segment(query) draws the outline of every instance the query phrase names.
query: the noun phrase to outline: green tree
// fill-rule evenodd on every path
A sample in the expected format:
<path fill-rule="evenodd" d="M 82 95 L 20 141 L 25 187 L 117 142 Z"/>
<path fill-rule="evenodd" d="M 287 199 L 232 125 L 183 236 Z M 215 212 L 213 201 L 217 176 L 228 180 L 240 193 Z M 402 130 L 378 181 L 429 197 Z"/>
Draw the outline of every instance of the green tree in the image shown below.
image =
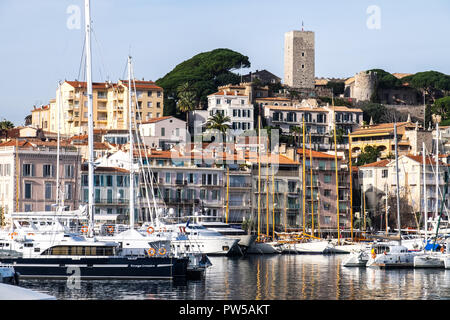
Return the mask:
<path fill-rule="evenodd" d="M 360 104 L 360 107 L 363 112 L 363 119 L 366 123 L 370 123 L 371 118 L 372 119 L 374 123 L 379 123 L 383 122 L 383 118 L 387 111 L 386 107 L 380 104 L 371 102 L 365 102 Z"/>
<path fill-rule="evenodd" d="M 329 81 L 326 86 L 327 88 L 331 88 L 332 89 L 334 94 L 336 95 L 343 94 L 344 92 L 345 87 L 345 83 L 343 82 Z"/>
<path fill-rule="evenodd" d="M 209 117 L 206 123 L 206 128 L 210 130 L 217 130 L 223 133 L 227 133 L 226 132 L 230 127 L 230 117 L 222 115 L 222 113 L 218 112 L 212 116 Z"/>
<path fill-rule="evenodd" d="M 11 129 L 15 127 L 13 123 L 11 121 L 7 120 L 2 120 L 4 121 L 0 121 L 0 130 L 6 130 Z"/>
<path fill-rule="evenodd" d="M 195 110 L 195 109 L 197 105 L 196 95 L 194 91 L 192 91 L 190 87 L 188 82 L 181 84 L 177 89 L 177 93 L 178 97 L 177 106 L 179 112 L 185 113 L 186 117 L 186 121 L 189 129 L 189 111 Z"/>
<path fill-rule="evenodd" d="M 356 162 L 356 165 L 359 166 L 370 163 L 376 162 L 377 160 L 380 156 L 381 152 L 374 146 L 367 145 L 364 149 L 360 154 Z"/>
<path fill-rule="evenodd" d="M 436 71 L 428 71 L 424 72 L 420 72 L 413 75 L 408 76 L 401 79 L 403 83 L 408 83 L 412 87 L 426 93 L 433 101 L 444 94 L 441 92 L 446 92 L 450 91 L 450 76 Z"/>
<path fill-rule="evenodd" d="M 433 114 L 440 115 L 442 120 L 446 120 L 450 119 L 450 96 L 447 96 L 436 100 L 435 101 L 431 108 L 431 111 Z"/>
<path fill-rule="evenodd" d="M 195 92 L 196 105 L 201 107 L 206 105 L 208 95 L 216 92 L 218 86 L 225 85 L 230 83 L 234 84 L 239 83 L 240 77 L 231 71 L 242 67 L 247 68 L 251 66 L 248 57 L 229 49 L 216 49 L 211 51 L 198 54 L 191 58 L 179 64 L 171 71 L 161 78 L 156 81 L 156 84 L 162 87 L 165 92 L 165 106 L 168 110 L 164 110 L 164 115 L 175 115 L 176 109 L 174 105 L 178 98 L 178 88 L 185 83 L 189 83 L 190 91 Z"/>

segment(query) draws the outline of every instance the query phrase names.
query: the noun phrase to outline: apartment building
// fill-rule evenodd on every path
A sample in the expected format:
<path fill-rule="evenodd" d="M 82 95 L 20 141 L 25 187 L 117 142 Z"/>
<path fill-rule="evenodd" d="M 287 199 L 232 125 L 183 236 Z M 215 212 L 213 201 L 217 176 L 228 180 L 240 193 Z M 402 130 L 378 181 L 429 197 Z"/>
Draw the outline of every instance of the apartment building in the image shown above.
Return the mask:
<path fill-rule="evenodd" d="M 47 211 L 55 210 L 52 205 L 56 204 L 57 196 L 57 151 L 55 142 L 39 143 L 24 140 L 20 141 L 11 140 L 0 145 L 0 204 L 7 213 L 16 212 Z M 79 203 L 79 188 L 81 156 L 74 148 L 64 147 L 60 151 L 59 180 L 59 198 L 69 211 L 78 209 Z"/>
<path fill-rule="evenodd" d="M 56 98 L 50 101 L 49 105 L 32 110 L 32 122 L 34 126 L 42 127 L 46 123 L 48 130 L 55 132 L 58 130 L 57 120 L 58 118 L 58 108 L 60 108 L 60 132 L 63 134 L 73 135 L 86 133 L 88 128 L 88 114 L 87 83 L 79 81 L 65 81 L 56 91 Z M 128 92 L 128 81 L 124 80 L 120 80 L 116 83 L 108 82 L 95 82 L 92 84 L 93 94 L 93 114 L 94 128 L 99 129 L 128 129 L 129 125 Z M 135 80 L 132 83 L 133 126 L 141 121 L 163 116 L 163 89 L 151 81 Z"/>
<path fill-rule="evenodd" d="M 349 136 L 352 149 L 352 157 L 356 157 L 363 151 L 366 146 L 373 146 L 380 151 L 382 159 L 395 154 L 394 123 L 384 123 L 382 124 L 364 126 L 352 132 Z M 397 133 L 398 151 L 399 155 L 404 155 L 409 154 L 418 155 L 422 150 L 422 143 L 425 142 L 425 145 L 428 151 L 432 151 L 432 132 L 427 130 L 423 130 L 418 124 L 408 121 L 397 123 Z"/>
<path fill-rule="evenodd" d="M 177 144 L 186 142 L 187 135 L 186 126 L 186 122 L 171 116 L 167 116 L 163 117 L 153 118 L 139 124 L 139 131 L 141 139 L 148 147 L 152 148 L 169 149 Z"/>
<path fill-rule="evenodd" d="M 232 132 L 237 135 L 241 134 L 245 131 L 254 129 L 254 114 L 253 105 L 249 102 L 249 98 L 247 95 L 240 93 L 237 90 L 233 91 L 226 90 L 217 92 L 208 96 L 208 109 L 209 117 L 219 113 L 230 118 Z"/>

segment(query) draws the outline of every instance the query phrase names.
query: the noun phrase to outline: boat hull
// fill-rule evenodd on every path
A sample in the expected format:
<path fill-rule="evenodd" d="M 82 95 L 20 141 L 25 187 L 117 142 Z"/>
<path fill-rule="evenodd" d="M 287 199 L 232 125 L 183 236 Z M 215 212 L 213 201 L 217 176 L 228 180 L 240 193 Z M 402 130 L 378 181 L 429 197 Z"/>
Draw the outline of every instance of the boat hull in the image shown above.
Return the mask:
<path fill-rule="evenodd" d="M 414 268 L 414 253 L 398 254 L 387 254 L 379 254 L 374 258 L 370 257 L 366 265 L 368 267 L 391 269 L 394 268 Z"/>
<path fill-rule="evenodd" d="M 247 253 L 254 254 L 278 254 L 282 251 L 277 247 L 274 245 L 277 243 L 267 242 L 255 242 L 248 248 Z"/>
<path fill-rule="evenodd" d="M 294 243 L 284 244 L 282 249 L 282 253 L 306 254 L 325 254 L 331 252 L 333 246 L 327 241 L 312 241 L 310 242 L 298 243 Z"/>
<path fill-rule="evenodd" d="M 91 258 L 83 257 L 43 257 L 41 258 L 19 258 L 1 259 L 1 263 L 7 264 L 13 266 L 15 271 L 19 273 L 21 279 L 34 278 L 57 279 L 67 279 L 72 276 L 77 277 L 81 280 L 126 279 L 170 279 L 182 277 L 186 277 L 189 259 L 185 258 L 155 257 L 130 258 L 124 257 L 95 257 Z"/>
<path fill-rule="evenodd" d="M 445 266 L 444 261 L 441 257 L 431 256 L 427 254 L 423 255 L 419 255 L 414 257 L 414 268 L 444 268 Z"/>
<path fill-rule="evenodd" d="M 365 267 L 369 259 L 367 254 L 363 252 L 359 252 L 361 253 L 350 253 L 350 254 L 343 262 L 343 266 L 346 267 Z"/>

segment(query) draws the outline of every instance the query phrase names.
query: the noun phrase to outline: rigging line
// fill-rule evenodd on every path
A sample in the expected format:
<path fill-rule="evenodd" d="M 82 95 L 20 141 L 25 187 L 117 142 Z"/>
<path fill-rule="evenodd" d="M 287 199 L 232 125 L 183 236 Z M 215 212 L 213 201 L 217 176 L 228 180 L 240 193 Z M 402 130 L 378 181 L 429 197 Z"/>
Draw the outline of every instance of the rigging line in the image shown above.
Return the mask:
<path fill-rule="evenodd" d="M 157 206 L 154 191 L 153 183 L 153 179 L 150 179 L 150 183 L 155 213 L 155 217 L 157 213 Z M 137 124 L 137 120 L 135 116 L 133 119 L 135 124 L 135 128 L 138 145 L 139 151 L 140 149 L 140 136 Z M 133 66 L 131 70 L 133 81 L 133 87 L 135 100 L 135 104 L 137 107 L 137 94 L 134 77 L 134 71 Z M 149 175 L 149 177 L 151 173 L 151 177 L 155 176 L 154 175 L 151 171 L 148 158 L 147 149 L 144 147 L 145 148 L 144 153 L 146 157 L 147 167 L 146 165 Z M 146 188 L 146 195 L 149 208 L 150 208 L 149 197 L 148 192 L 148 188 Z M 143 165 L 144 176 L 144 180 L 146 180 L 145 168 Z M 140 117 L 139 119 L 141 126 L 142 124 L 142 117 Z M 151 214 L 150 216 L 153 223 L 153 218 Z M 142 162 L 142 157 L 140 156 L 141 164 Z M 158 191 L 160 191 L 159 188 L 158 186 Z M 145 146 L 144 142 L 142 144 Z M 128 89 L 131 90 L 131 88 Z"/>
<path fill-rule="evenodd" d="M 99 61 L 100 61 L 102 66 L 104 70 L 105 73 L 106 71 L 106 76 L 105 81 L 108 80 L 109 80 L 109 74 L 110 74 L 108 69 L 106 68 L 105 61 L 104 57 L 102 53 L 102 47 L 100 43 L 97 39 L 96 35 L 95 30 L 92 29 L 92 32 L 94 36 L 94 39 L 97 45 L 99 50 L 98 49 Z M 100 72 L 101 74 L 101 71 Z"/>
<path fill-rule="evenodd" d="M 83 63 L 84 61 L 85 63 L 85 59 L 82 58 L 85 58 L 85 49 L 86 39 L 86 35 L 85 33 L 84 38 L 83 44 L 81 57 L 80 62 L 79 69 L 78 73 L 77 80 L 80 79 L 81 70 L 84 70 L 82 69 Z"/>

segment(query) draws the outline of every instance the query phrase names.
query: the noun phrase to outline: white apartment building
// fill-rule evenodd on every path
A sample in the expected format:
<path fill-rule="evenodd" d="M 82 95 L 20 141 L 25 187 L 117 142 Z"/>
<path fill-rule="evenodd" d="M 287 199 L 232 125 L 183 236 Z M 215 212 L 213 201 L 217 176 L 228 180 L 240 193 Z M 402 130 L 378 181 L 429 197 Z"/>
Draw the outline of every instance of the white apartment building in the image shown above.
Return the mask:
<path fill-rule="evenodd" d="M 225 90 L 212 94 L 208 96 L 208 113 L 210 117 L 218 113 L 223 113 L 221 114 L 230 118 L 232 132 L 237 135 L 242 133 L 245 131 L 254 129 L 254 110 L 253 106 L 249 101 L 249 97 L 236 91 Z"/>
<path fill-rule="evenodd" d="M 171 116 L 166 116 L 164 117 L 154 118 L 139 124 L 139 131 L 143 141 L 148 147 L 155 148 L 168 149 L 176 144 L 186 142 L 186 122 Z"/>

